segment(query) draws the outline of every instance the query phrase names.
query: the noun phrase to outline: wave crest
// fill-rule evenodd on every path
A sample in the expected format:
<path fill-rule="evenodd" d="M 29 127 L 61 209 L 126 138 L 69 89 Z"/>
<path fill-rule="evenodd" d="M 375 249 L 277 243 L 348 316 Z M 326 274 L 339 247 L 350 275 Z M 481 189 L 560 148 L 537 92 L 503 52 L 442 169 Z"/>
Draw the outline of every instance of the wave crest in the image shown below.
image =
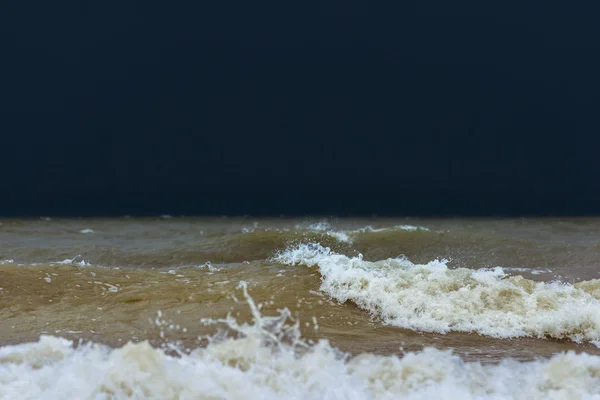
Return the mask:
<path fill-rule="evenodd" d="M 473 270 L 465 268 L 449 269 L 445 260 L 438 260 L 423 264 L 414 264 L 405 258 L 393 258 L 374 262 L 364 261 L 361 256 L 348 258 L 316 243 L 289 248 L 275 257 L 274 261 L 289 265 L 301 264 L 310 267 L 317 266 L 322 276 L 321 290 L 340 302 L 351 301 L 391 325 L 419 331 L 445 333 L 452 331 L 473 332 L 497 338 L 528 337 L 563 339 L 567 338 L 576 342 L 600 340 L 600 303 L 595 295 L 598 285 L 581 283 L 573 285 L 556 282 L 537 282 L 518 276 L 508 276 L 502 268 Z"/>

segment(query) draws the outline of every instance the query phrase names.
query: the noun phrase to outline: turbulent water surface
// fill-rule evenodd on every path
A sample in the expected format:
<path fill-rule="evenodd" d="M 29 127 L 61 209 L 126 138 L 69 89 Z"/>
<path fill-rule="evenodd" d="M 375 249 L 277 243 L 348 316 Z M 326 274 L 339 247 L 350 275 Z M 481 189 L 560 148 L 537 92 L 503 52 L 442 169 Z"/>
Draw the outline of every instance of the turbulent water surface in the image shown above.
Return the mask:
<path fill-rule="evenodd" d="M 431 398 L 600 398 L 600 219 L 334 219 L 170 218 L 0 220 L 0 399 L 118 399 L 267 398 L 328 399 Z"/>

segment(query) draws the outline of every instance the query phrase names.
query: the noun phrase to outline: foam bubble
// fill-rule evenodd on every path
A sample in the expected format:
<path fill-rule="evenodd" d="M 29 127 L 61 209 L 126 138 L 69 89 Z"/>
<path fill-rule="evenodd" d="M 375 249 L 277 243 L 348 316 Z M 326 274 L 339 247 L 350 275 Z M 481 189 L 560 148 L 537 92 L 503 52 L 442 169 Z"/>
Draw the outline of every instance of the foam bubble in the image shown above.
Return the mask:
<path fill-rule="evenodd" d="M 310 244 L 291 248 L 276 256 L 274 260 L 288 265 L 303 264 L 310 267 L 317 266 L 322 276 L 321 290 L 340 302 L 351 301 L 391 325 L 419 331 L 446 333 L 451 331 L 474 332 L 493 337 L 504 338 L 529 336 L 534 337 L 568 338 L 576 342 L 600 340 L 600 302 L 593 294 L 598 285 L 592 285 L 536 282 L 519 276 L 507 276 L 502 268 L 474 270 L 464 268 L 450 269 L 444 260 L 436 260 L 424 265 L 415 264 L 404 258 L 391 259 L 374 262 L 364 261 L 361 256 L 351 258 L 334 252 L 317 244 Z"/>

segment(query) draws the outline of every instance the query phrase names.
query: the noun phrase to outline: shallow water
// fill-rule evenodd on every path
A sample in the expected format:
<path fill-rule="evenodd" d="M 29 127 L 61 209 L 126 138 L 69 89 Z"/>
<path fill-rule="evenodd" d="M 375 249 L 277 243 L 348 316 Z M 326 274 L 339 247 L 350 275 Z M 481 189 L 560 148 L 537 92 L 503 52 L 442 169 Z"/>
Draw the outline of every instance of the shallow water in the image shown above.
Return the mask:
<path fill-rule="evenodd" d="M 224 318 L 229 312 L 241 322 L 252 320 L 249 306 L 237 287 L 241 281 L 247 282 L 249 295 L 261 306 L 262 315 L 276 315 L 278 309 L 289 308 L 306 341 L 328 340 L 333 347 L 352 355 L 394 357 L 373 363 L 374 372 L 382 362 L 398 362 L 404 353 L 452 364 L 439 353 L 418 356 L 412 353 L 431 348 L 451 350 L 460 360 L 480 366 L 491 364 L 500 372 L 509 358 L 544 369 L 565 351 L 595 355 L 600 353 L 595 343 L 600 340 L 600 226 L 600 219 L 349 219 L 164 218 L 149 219 L 53 219 L 1 220 L 0 230 L 0 300 L 0 344 L 13 358 L 0 358 L 0 370 L 32 362 L 22 360 L 15 364 L 14 353 L 39 352 L 42 360 L 49 347 L 58 346 L 63 362 L 81 357 L 116 357 L 116 347 L 148 340 L 162 354 L 174 355 L 198 366 L 192 349 L 207 349 L 207 335 L 214 335 L 218 327 L 204 320 Z M 40 339 L 40 335 L 67 338 L 82 349 L 72 353 L 52 338 Z M 600 391 L 600 380 L 586 374 L 585 396 Z M 83 350 L 89 342 L 110 346 L 96 354 Z M 598 361 L 583 354 L 569 362 L 583 364 Z M 0 379 L 0 395 L 8 399 L 10 385 Z M 59 367 L 55 360 L 41 362 L 49 372 Z M 112 398 L 146 398 L 118 393 L 113 391 Z M 382 397 L 366 391 L 357 399 Z M 228 392 L 212 398 L 236 398 Z M 133 347 L 144 354 L 153 352 L 142 347 Z M 425 395 L 423 388 L 407 393 Z M 499 398 L 519 396 L 507 392 Z M 552 361 L 534 361 L 542 357 Z"/>

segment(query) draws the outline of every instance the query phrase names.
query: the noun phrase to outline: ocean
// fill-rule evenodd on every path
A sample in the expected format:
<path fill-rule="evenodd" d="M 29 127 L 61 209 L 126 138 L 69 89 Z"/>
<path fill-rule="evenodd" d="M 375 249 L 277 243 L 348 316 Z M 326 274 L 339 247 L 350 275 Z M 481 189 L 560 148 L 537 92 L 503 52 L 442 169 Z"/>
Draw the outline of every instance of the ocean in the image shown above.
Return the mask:
<path fill-rule="evenodd" d="M 459 218 L 215 218 L 165 217 L 149 218 L 77 219 L 45 218 L 0 220 L 0 399 L 397 399 L 600 399 L 600 218 L 491 219 Z"/>

